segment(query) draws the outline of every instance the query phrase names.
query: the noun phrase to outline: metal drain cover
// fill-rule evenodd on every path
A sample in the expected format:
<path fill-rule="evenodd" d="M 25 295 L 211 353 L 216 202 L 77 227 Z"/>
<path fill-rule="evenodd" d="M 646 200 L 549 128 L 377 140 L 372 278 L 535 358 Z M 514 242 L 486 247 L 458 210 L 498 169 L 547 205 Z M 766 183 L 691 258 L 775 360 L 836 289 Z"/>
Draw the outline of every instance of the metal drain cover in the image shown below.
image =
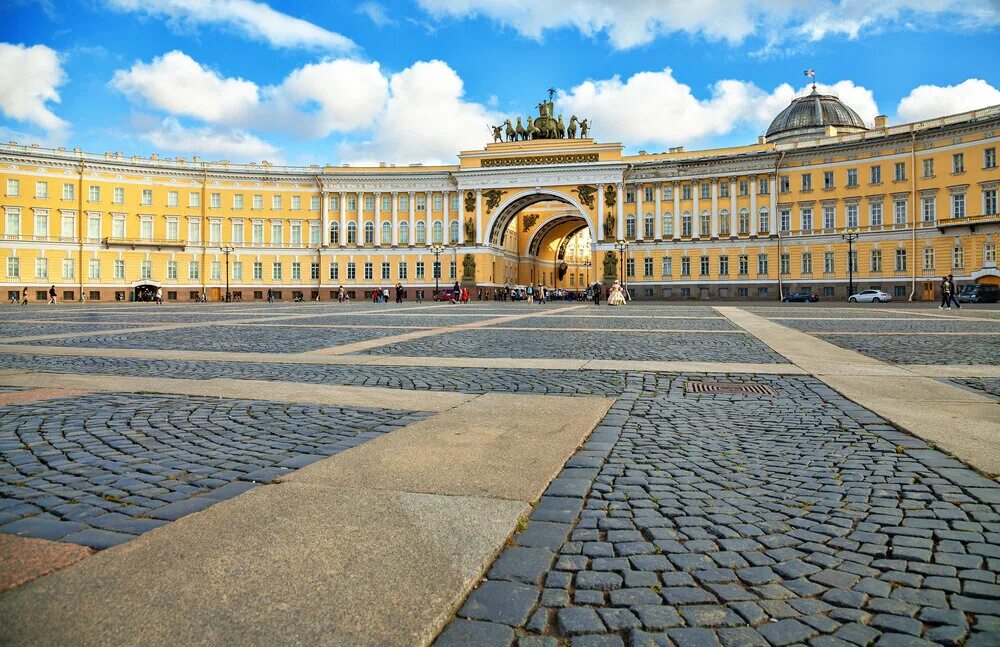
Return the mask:
<path fill-rule="evenodd" d="M 717 382 L 687 381 L 685 385 L 685 393 L 713 395 L 746 395 L 769 396 L 778 396 L 777 392 L 769 385 L 757 383 L 733 382 Z"/>

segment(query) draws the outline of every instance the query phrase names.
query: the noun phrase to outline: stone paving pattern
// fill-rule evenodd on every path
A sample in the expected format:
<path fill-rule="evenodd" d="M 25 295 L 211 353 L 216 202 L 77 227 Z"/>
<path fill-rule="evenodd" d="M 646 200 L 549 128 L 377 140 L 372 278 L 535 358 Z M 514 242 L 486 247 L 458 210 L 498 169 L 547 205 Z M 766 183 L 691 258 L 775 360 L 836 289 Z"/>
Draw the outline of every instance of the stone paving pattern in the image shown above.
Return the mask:
<path fill-rule="evenodd" d="M 979 364 L 1000 365 L 1000 339 L 996 336 L 968 336 L 958 335 L 936 336 L 915 336 L 818 335 L 819 338 L 842 347 L 856 351 L 876 359 L 895 364 L 951 365 L 956 364 L 975 365 Z"/>
<path fill-rule="evenodd" d="M 156 331 L 102 335 L 24 342 L 31 345 L 137 349 L 189 350 L 227 352 L 298 353 L 361 341 L 406 333 L 413 329 L 391 329 L 374 327 L 370 324 L 356 328 L 315 328 L 287 326 L 236 327 L 224 326 L 195 327 Z"/>
<path fill-rule="evenodd" d="M 138 535 L 316 461 L 428 416 L 424 413 L 145 394 L 93 394 L 83 398 L 65 398 L 0 407 L 0 532 L 104 548 L 127 541 Z"/>
<path fill-rule="evenodd" d="M 1000 378 L 952 378 L 950 381 L 965 387 L 977 390 L 1000 399 Z"/>
<path fill-rule="evenodd" d="M 814 378 L 756 377 L 776 389 L 780 397 L 696 397 L 682 392 L 687 379 L 717 379 L 711 376 L 632 375 L 621 397 L 543 496 L 525 528 L 516 535 L 434 644 L 438 647 L 457 645 L 581 646 L 842 645 L 994 645 L 1000 637 L 1000 487 L 844 398 Z"/>
<path fill-rule="evenodd" d="M 607 330 L 662 330 L 667 329 L 735 331 L 740 329 L 726 319 L 719 317 L 689 318 L 662 318 L 646 317 L 576 316 L 568 314 L 542 317 L 532 317 L 496 324 L 498 328 L 514 327 L 571 328 L 587 328 Z"/>
<path fill-rule="evenodd" d="M 37 372 L 120 375 L 185 379 L 205 379 L 224 378 L 277 381 L 471 393 L 477 394 L 495 392 L 540 394 L 570 396 L 618 396 L 624 388 L 626 373 L 597 370 L 576 371 L 545 369 L 514 369 L 414 367 L 198 361 L 6 354 L 0 354 L 0 369 L 21 369 Z"/>
<path fill-rule="evenodd" d="M 481 357 L 610 359 L 625 360 L 733 362 L 756 363 L 788 363 L 785 359 L 755 338 L 741 333 L 728 334 L 694 333 L 687 335 L 653 335 L 645 333 L 613 332 L 564 332 L 557 336 L 545 331 L 509 331 L 498 329 L 480 329 L 454 332 L 367 349 L 365 353 L 383 355 L 448 357 Z"/>
<path fill-rule="evenodd" d="M 58 323 L 6 323 L 0 324 L 0 344 L 4 339 L 46 335 L 72 334 L 112 330 L 119 327 L 127 329 L 139 325 L 132 320 L 127 323 L 68 323 L 64 322 Z"/>
<path fill-rule="evenodd" d="M 774 320 L 781 325 L 811 333 L 826 332 L 910 333 L 914 334 L 940 332 L 956 333 L 969 332 L 988 332 L 999 333 L 995 340 L 1000 342 L 1000 321 L 972 321 L 960 319 L 926 319 L 887 320 L 879 319 L 861 319 L 848 321 L 838 320 Z"/>

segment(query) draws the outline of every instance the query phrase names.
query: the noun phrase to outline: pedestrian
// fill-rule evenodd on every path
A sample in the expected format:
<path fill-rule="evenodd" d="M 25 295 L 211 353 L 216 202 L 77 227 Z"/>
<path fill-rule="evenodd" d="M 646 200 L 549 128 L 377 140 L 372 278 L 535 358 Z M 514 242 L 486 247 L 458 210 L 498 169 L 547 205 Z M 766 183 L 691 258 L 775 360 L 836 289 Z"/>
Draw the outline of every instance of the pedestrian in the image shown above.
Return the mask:
<path fill-rule="evenodd" d="M 403 289 L 401 283 L 397 282 L 395 289 L 396 299 L 396 303 L 400 305 L 403 301 Z"/>
<path fill-rule="evenodd" d="M 951 285 L 950 299 L 954 304 L 957 309 L 961 308 L 960 304 L 957 298 L 958 288 L 953 276 L 954 275 L 948 274 L 948 279 Z"/>
<path fill-rule="evenodd" d="M 155 300 L 158 305 L 162 305 L 163 301 L 162 296 L 162 289 L 161 287 L 157 287 L 155 295 Z"/>
<path fill-rule="evenodd" d="M 424 292 L 422 288 L 418 288 L 416 291 L 416 301 L 417 303 L 421 303 L 423 302 L 423 298 Z"/>
<path fill-rule="evenodd" d="M 468 288 L 462 288 L 461 293 L 461 302 L 468 305 L 470 298 L 470 294 Z"/>
<path fill-rule="evenodd" d="M 482 301 L 482 289 L 480 288 L 478 289 L 477 290 L 477 301 Z"/>
<path fill-rule="evenodd" d="M 593 292 L 592 296 L 594 305 L 599 306 L 600 304 L 601 292 L 602 288 L 599 282 L 595 282 L 592 287 Z"/>
<path fill-rule="evenodd" d="M 25 307 L 28 303 L 28 287 L 24 287 L 22 291 L 22 298 L 21 305 Z"/>
<path fill-rule="evenodd" d="M 534 303 L 534 290 L 533 286 L 529 283 L 526 287 L 525 291 L 527 303 L 531 304 Z"/>
<path fill-rule="evenodd" d="M 941 302 L 938 309 L 946 309 L 950 310 L 950 301 L 952 286 L 948 276 L 943 276 L 941 282 Z"/>
<path fill-rule="evenodd" d="M 390 295 L 390 291 L 388 287 L 383 287 L 382 290 L 383 303 L 388 303 L 388 300 Z"/>
<path fill-rule="evenodd" d="M 345 288 L 341 285 L 339 288 L 337 293 L 338 303 L 344 303 L 346 295 Z"/>
<path fill-rule="evenodd" d="M 53 284 L 48 291 L 49 298 L 48 305 L 57 305 L 56 296 L 56 290 Z"/>

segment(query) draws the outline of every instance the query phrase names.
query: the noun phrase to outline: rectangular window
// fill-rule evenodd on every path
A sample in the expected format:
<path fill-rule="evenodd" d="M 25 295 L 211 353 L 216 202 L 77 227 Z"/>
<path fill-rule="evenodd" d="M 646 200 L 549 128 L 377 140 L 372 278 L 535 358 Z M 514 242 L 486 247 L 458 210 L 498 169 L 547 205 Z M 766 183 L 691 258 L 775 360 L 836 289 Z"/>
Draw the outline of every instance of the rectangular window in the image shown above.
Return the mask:
<path fill-rule="evenodd" d="M 850 250 L 847 256 L 847 264 L 849 268 L 849 271 L 858 272 L 858 250 Z"/>
<path fill-rule="evenodd" d="M 152 279 L 152 265 L 151 261 L 147 260 L 142 260 L 140 263 L 140 279 Z"/>
<path fill-rule="evenodd" d="M 803 252 L 801 259 L 801 270 L 803 274 L 812 274 L 812 254 L 809 252 Z"/>
<path fill-rule="evenodd" d="M 625 190 L 625 203 L 635 203 L 635 189 L 631 186 L 627 186 Z"/>
<path fill-rule="evenodd" d="M 19 197 L 20 193 L 20 183 L 18 179 L 14 179 L 8 178 L 6 184 L 6 195 L 9 197 Z"/>
<path fill-rule="evenodd" d="M 965 193 L 957 193 L 952 195 L 952 217 L 957 218 L 963 218 L 966 216 Z"/>
<path fill-rule="evenodd" d="M 44 239 L 48 237 L 48 211 L 39 211 L 35 213 L 34 220 L 34 237 L 37 239 Z"/>
<path fill-rule="evenodd" d="M 883 210 L 881 201 L 875 201 L 870 203 L 870 226 L 881 226 L 883 223 Z"/>
<path fill-rule="evenodd" d="M 75 199 L 75 185 L 68 183 L 64 183 L 62 187 L 62 199 L 64 200 L 71 201 Z"/>
<path fill-rule="evenodd" d="M 809 231 L 813 229 L 813 213 L 811 208 L 801 208 L 801 230 L 805 231 Z"/>
<path fill-rule="evenodd" d="M 933 247 L 925 247 L 923 251 L 923 270 L 933 271 L 935 268 L 935 251 Z"/>
<path fill-rule="evenodd" d="M 251 244 L 260 245 L 264 243 L 264 223 L 261 221 L 254 221 L 251 225 Z"/>
<path fill-rule="evenodd" d="M 301 210 L 301 196 L 295 195 L 291 197 L 291 210 L 297 211 Z"/>
<path fill-rule="evenodd" d="M 143 189 L 141 192 L 141 206 L 152 206 L 153 201 L 152 190 L 150 189 Z"/>
<path fill-rule="evenodd" d="M 998 211 L 997 196 L 997 189 L 987 189 L 983 191 L 983 213 L 986 215 L 996 215 Z"/>
<path fill-rule="evenodd" d="M 779 262 L 779 272 L 784 275 L 790 274 L 790 254 L 784 253 L 780 255 Z"/>
<path fill-rule="evenodd" d="M 339 280 L 339 266 L 336 262 L 332 262 L 329 269 L 329 278 L 332 280 Z"/>
<path fill-rule="evenodd" d="M 724 255 L 719 257 L 719 274 L 722 276 L 728 276 L 729 272 L 729 259 L 728 255 Z"/>
<path fill-rule="evenodd" d="M 790 229 L 790 222 L 791 218 L 789 209 L 783 209 L 779 212 L 780 218 L 780 227 L 782 232 L 788 232 Z"/>
<path fill-rule="evenodd" d="M 272 231 L 271 236 L 271 245 L 279 245 L 283 244 L 283 223 L 279 222 L 272 222 L 271 227 Z"/>
<path fill-rule="evenodd" d="M 690 200 L 692 195 L 691 190 L 691 185 L 687 184 L 683 184 L 681 188 L 682 188 L 682 194 L 681 198 L 684 200 Z"/>
<path fill-rule="evenodd" d="M 990 147 L 985 149 L 984 150 L 984 161 L 983 165 L 985 169 L 989 169 L 996 168 L 997 164 L 996 147 Z"/>
<path fill-rule="evenodd" d="M 858 187 L 858 182 L 857 169 L 853 168 L 847 170 L 847 181 L 846 183 L 847 187 Z"/>
<path fill-rule="evenodd" d="M 417 261 L 415 270 L 416 278 L 417 280 L 421 280 L 425 279 L 425 263 L 422 261 Z"/>
<path fill-rule="evenodd" d="M 997 261 L 996 243 L 984 243 L 984 264 L 995 266 Z"/>
<path fill-rule="evenodd" d="M 70 240 L 75 238 L 76 229 L 75 222 L 76 219 L 74 214 L 68 213 L 63 213 L 61 219 L 61 237 L 65 240 Z"/>
<path fill-rule="evenodd" d="M 386 281 L 390 280 L 391 276 L 390 271 L 391 273 L 391 266 L 389 262 L 381 262 L 381 279 Z"/>
<path fill-rule="evenodd" d="M 700 183 L 701 193 L 701 199 L 706 200 L 710 199 L 710 183 Z"/>
<path fill-rule="evenodd" d="M 904 248 L 897 248 L 895 251 L 895 270 L 898 272 L 903 272 L 907 270 L 907 250 Z"/>
<path fill-rule="evenodd" d="M 400 194 L 398 197 L 398 211 L 408 211 L 410 202 L 408 194 Z"/>
<path fill-rule="evenodd" d="M 320 267 L 318 262 L 314 261 L 310 263 L 310 277 L 313 281 L 319 279 Z"/>
<path fill-rule="evenodd" d="M 900 224 L 905 225 L 907 222 L 907 204 L 906 200 L 894 200 L 894 223 L 898 225 Z"/>
<path fill-rule="evenodd" d="M 876 165 L 870 167 L 870 183 L 876 185 L 882 183 L 881 166 Z"/>
<path fill-rule="evenodd" d="M 200 207 L 200 193 L 196 192 L 189 192 L 189 196 L 188 205 L 189 208 L 196 208 Z"/>
<path fill-rule="evenodd" d="M 922 160 L 922 176 L 925 178 L 930 178 L 934 176 L 934 160 L 931 158 Z"/>
<path fill-rule="evenodd" d="M 653 259 L 650 257 L 646 257 L 643 262 L 643 266 L 644 270 L 643 275 L 646 277 L 653 277 Z"/>
<path fill-rule="evenodd" d="M 934 197 L 929 196 L 922 198 L 922 218 L 923 222 L 934 222 L 936 215 L 936 201 Z"/>
<path fill-rule="evenodd" d="M 232 278 L 235 280 L 243 280 L 243 265 L 242 261 L 234 261 L 232 264 Z"/>
<path fill-rule="evenodd" d="M 232 238 L 231 242 L 234 244 L 243 244 L 244 240 L 244 223 L 241 221 L 234 221 L 232 225 Z"/>
<path fill-rule="evenodd" d="M 101 215 L 88 215 L 88 228 L 87 232 L 88 236 L 91 240 L 98 240 L 101 236 Z"/>
<path fill-rule="evenodd" d="M 673 185 L 667 184 L 662 187 L 662 197 L 664 201 L 673 200 Z"/>
<path fill-rule="evenodd" d="M 309 225 L 309 241 L 310 245 L 318 245 L 322 243 L 321 236 L 321 223 L 317 222 L 311 222 Z"/>
<path fill-rule="evenodd" d="M 335 211 L 339 211 L 340 207 L 340 195 L 331 195 L 329 199 L 329 209 Z"/>
<path fill-rule="evenodd" d="M 100 279 L 100 259 L 93 258 L 88 261 L 88 279 Z"/>
<path fill-rule="evenodd" d="M 662 260 L 662 266 L 661 268 L 664 278 L 671 278 L 673 273 L 672 268 L 672 258 L 668 256 L 664 256 Z"/>
<path fill-rule="evenodd" d="M 43 257 L 39 258 L 36 258 L 35 265 L 35 278 L 44 279 L 48 279 L 48 259 Z"/>
<path fill-rule="evenodd" d="M 373 262 L 364 262 L 364 280 L 369 281 L 373 280 Z"/>
<path fill-rule="evenodd" d="M 254 194 L 252 197 L 252 206 L 251 208 L 255 210 L 259 210 L 263 209 L 263 194 Z"/>
<path fill-rule="evenodd" d="M 823 229 L 832 229 L 836 227 L 836 221 L 835 206 L 823 206 Z"/>
<path fill-rule="evenodd" d="M 20 278 L 20 265 L 19 258 L 15 256 L 7 256 L 7 278 Z"/>
<path fill-rule="evenodd" d="M 720 184 L 720 196 L 724 198 L 730 197 L 730 183 L 727 181 L 721 181 Z"/>
<path fill-rule="evenodd" d="M 200 278 L 200 265 L 198 261 L 189 261 L 189 279 L 196 280 Z"/>
<path fill-rule="evenodd" d="M 176 280 L 178 276 L 178 262 L 173 260 L 169 260 L 167 264 L 167 280 Z"/>
<path fill-rule="evenodd" d="M 126 219 L 124 215 L 114 215 L 112 221 L 112 238 L 124 239 L 126 235 Z"/>
<path fill-rule="evenodd" d="M 632 258 L 628 258 L 626 261 L 626 275 L 629 277 L 635 277 L 635 260 Z"/>
<path fill-rule="evenodd" d="M 259 261 L 255 261 L 252 266 L 253 280 L 263 280 L 263 263 Z"/>
<path fill-rule="evenodd" d="M 443 196 L 440 194 L 435 194 L 432 198 L 432 209 L 435 211 L 441 211 L 443 208 Z"/>
<path fill-rule="evenodd" d="M 681 260 L 681 276 L 690 276 L 691 272 L 691 264 L 690 257 L 684 255 Z"/>
<path fill-rule="evenodd" d="M 217 209 L 221 208 L 221 193 L 211 193 L 210 196 L 210 208 Z"/>
<path fill-rule="evenodd" d="M 281 210 L 282 206 L 282 195 L 272 195 L 271 204 L 272 202 L 271 209 L 274 210 Z"/>
<path fill-rule="evenodd" d="M 233 199 L 232 208 L 235 210 L 242 210 L 244 207 L 243 194 L 234 194 Z"/>
<path fill-rule="evenodd" d="M 710 257 L 706 255 L 700 256 L 700 276 L 708 276 L 710 273 Z"/>
<path fill-rule="evenodd" d="M 321 198 L 318 196 L 310 196 L 310 211 L 319 211 L 321 207 Z"/>
<path fill-rule="evenodd" d="M 167 196 L 167 207 L 175 208 L 179 206 L 179 192 L 175 191 L 168 191 Z"/>
<path fill-rule="evenodd" d="M 449 276 L 451 280 L 457 279 L 457 264 L 455 260 L 452 260 L 449 264 L 450 269 Z"/>
<path fill-rule="evenodd" d="M 870 271 L 873 273 L 877 273 L 882 271 L 882 257 L 881 250 L 873 249 L 870 254 Z"/>
<path fill-rule="evenodd" d="M 801 191 L 808 191 L 812 189 L 811 174 L 807 173 L 803 173 L 801 177 Z"/>
<path fill-rule="evenodd" d="M 283 271 L 281 262 L 274 262 L 272 265 L 272 280 L 281 280 Z"/>
<path fill-rule="evenodd" d="M 897 182 L 906 180 L 905 162 L 899 162 L 894 164 L 894 178 Z"/>
<path fill-rule="evenodd" d="M 749 256 L 744 254 L 738 256 L 738 274 L 744 276 L 749 274 Z"/>
<path fill-rule="evenodd" d="M 846 226 L 849 228 L 855 228 L 859 226 L 859 211 L 857 203 L 851 203 L 846 205 Z"/>
<path fill-rule="evenodd" d="M 179 240 L 179 221 L 175 218 L 173 218 L 166 221 L 166 230 L 167 240 L 174 241 Z"/>
<path fill-rule="evenodd" d="M 749 182 L 745 180 L 739 180 L 738 186 L 739 196 L 744 196 L 748 195 L 749 191 Z"/>
<path fill-rule="evenodd" d="M 644 200 L 647 202 L 654 202 L 654 187 L 644 187 Z"/>
<path fill-rule="evenodd" d="M 100 202 L 100 186 L 96 185 L 90 185 L 88 192 L 88 201 L 94 203 Z"/>
<path fill-rule="evenodd" d="M 399 261 L 397 269 L 398 273 L 399 280 L 406 280 L 408 277 L 408 264 L 404 261 Z"/>
<path fill-rule="evenodd" d="M 824 179 L 824 189 L 831 189 L 835 188 L 834 179 L 834 173 L 831 171 L 826 171 L 823 173 Z"/>
<path fill-rule="evenodd" d="M 459 199 L 458 194 L 450 195 L 450 209 L 453 211 L 458 211 L 459 207 Z"/>
<path fill-rule="evenodd" d="M 193 219 L 189 219 L 188 224 L 188 237 L 187 239 L 189 243 L 195 243 L 200 242 L 201 238 L 200 225 L 200 219 L 195 218 Z"/>
<path fill-rule="evenodd" d="M 113 268 L 113 275 L 114 279 L 125 279 L 125 261 L 119 259 L 114 261 Z"/>
<path fill-rule="evenodd" d="M 766 275 L 768 272 L 768 256 L 765 254 L 758 254 L 757 258 L 758 262 L 758 274 L 762 275 Z"/>
<path fill-rule="evenodd" d="M 824 252 L 824 273 L 831 274 L 835 272 L 835 259 L 834 252 Z"/>
<path fill-rule="evenodd" d="M 125 202 L 125 195 L 124 188 L 120 187 L 115 187 L 113 191 L 113 203 L 119 205 L 123 205 Z"/>
<path fill-rule="evenodd" d="M 790 176 L 781 176 L 779 179 L 779 191 L 782 193 L 786 193 L 790 192 Z"/>
<path fill-rule="evenodd" d="M 221 276 L 221 262 L 214 260 L 210 262 L 210 280 L 220 280 Z"/>
<path fill-rule="evenodd" d="M 209 234 L 209 243 L 216 244 L 221 242 L 221 231 L 222 223 L 219 219 L 210 221 Z"/>
<path fill-rule="evenodd" d="M 957 153 L 952 155 L 952 164 L 953 168 L 952 172 L 956 174 L 958 173 L 962 173 L 965 171 L 964 164 L 964 153 Z"/>
<path fill-rule="evenodd" d="M 956 269 L 960 269 L 964 268 L 964 247 L 960 246 L 953 247 L 953 261 L 952 266 Z"/>
<path fill-rule="evenodd" d="M 298 281 L 301 280 L 301 262 L 292 262 L 292 280 Z"/>
<path fill-rule="evenodd" d="M 426 211 L 426 194 L 417 194 L 415 198 L 416 211 Z"/>
<path fill-rule="evenodd" d="M 769 195 L 769 179 L 759 179 L 758 182 L 758 194 L 763 195 Z"/>
<path fill-rule="evenodd" d="M 149 217 L 143 217 L 140 222 L 140 238 L 144 240 L 151 240 L 153 237 L 153 220 L 151 216 Z"/>
<path fill-rule="evenodd" d="M 291 239 L 290 241 L 293 246 L 301 246 L 302 242 L 302 223 L 293 222 L 290 226 L 290 233 Z"/>

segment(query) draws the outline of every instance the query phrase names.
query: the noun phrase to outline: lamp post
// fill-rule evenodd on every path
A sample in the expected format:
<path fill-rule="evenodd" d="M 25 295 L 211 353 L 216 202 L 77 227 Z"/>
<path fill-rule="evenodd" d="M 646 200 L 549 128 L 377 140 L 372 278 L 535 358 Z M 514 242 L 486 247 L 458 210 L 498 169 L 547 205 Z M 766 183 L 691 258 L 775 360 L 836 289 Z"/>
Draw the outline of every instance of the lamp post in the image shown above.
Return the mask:
<path fill-rule="evenodd" d="M 235 251 L 235 248 L 230 246 L 224 246 L 219 249 L 226 256 L 226 290 L 224 299 L 227 303 L 231 301 L 230 283 L 229 258 L 230 254 Z"/>
<path fill-rule="evenodd" d="M 435 280 L 435 287 L 434 296 L 438 295 L 439 291 L 439 281 L 441 273 L 441 268 L 439 258 L 441 254 L 444 250 L 444 246 L 440 244 L 432 244 L 429 250 L 435 255 L 435 268 L 434 272 Z"/>
<path fill-rule="evenodd" d="M 620 239 L 615 242 L 615 249 L 619 252 L 620 280 L 623 289 L 625 286 L 625 253 L 628 247 L 628 240 Z"/>
<path fill-rule="evenodd" d="M 842 238 L 848 242 L 849 249 L 848 254 L 848 266 L 849 280 L 848 299 L 854 292 L 853 280 L 854 266 L 853 242 L 859 238 L 860 234 L 855 230 L 849 230 L 848 232 L 842 235 Z"/>

